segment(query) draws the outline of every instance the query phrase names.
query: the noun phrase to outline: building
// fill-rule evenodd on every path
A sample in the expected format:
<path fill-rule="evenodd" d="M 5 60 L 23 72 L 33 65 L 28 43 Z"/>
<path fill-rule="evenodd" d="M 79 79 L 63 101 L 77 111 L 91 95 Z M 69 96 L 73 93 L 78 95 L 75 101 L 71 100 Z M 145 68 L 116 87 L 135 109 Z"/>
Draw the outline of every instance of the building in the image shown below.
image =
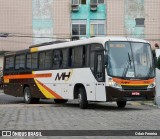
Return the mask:
<path fill-rule="evenodd" d="M 13 51 L 27 48 L 31 45 L 48 41 L 53 41 L 57 39 L 64 39 L 71 40 L 87 38 L 95 36 L 99 36 L 114 35 L 135 37 L 145 39 L 151 42 L 153 48 L 155 43 L 160 44 L 160 0 L 94 0 L 18 0 L 14 1 L 8 0 L 2 0 L 0 6 L 0 17 L 1 21 L 0 24 L 0 67 L 2 67 L 3 53 L 7 51 Z"/>

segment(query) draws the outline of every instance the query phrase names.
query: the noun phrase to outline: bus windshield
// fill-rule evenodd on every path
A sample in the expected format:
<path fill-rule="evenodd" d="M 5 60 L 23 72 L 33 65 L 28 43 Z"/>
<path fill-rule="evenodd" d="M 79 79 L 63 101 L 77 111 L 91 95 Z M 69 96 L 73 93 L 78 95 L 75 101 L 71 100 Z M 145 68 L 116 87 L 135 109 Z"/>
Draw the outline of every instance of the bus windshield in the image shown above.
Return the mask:
<path fill-rule="evenodd" d="M 149 78 L 153 78 L 155 73 L 154 72 L 154 68 L 152 54 L 150 44 L 146 43 L 132 42 L 119 42 L 115 41 L 117 42 L 108 42 L 106 45 L 106 47 L 108 55 L 108 62 L 107 71 L 109 76 L 125 78 L 136 79 L 140 79 L 144 78 L 145 79 Z"/>

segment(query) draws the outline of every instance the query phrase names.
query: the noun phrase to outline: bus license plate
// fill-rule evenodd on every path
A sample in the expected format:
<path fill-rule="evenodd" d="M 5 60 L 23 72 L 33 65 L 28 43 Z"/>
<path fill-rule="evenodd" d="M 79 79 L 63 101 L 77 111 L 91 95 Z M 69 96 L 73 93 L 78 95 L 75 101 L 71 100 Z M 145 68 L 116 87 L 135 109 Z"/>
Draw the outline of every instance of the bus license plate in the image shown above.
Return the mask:
<path fill-rule="evenodd" d="M 140 95 L 140 92 L 132 92 L 132 95 L 136 95 L 136 96 Z"/>

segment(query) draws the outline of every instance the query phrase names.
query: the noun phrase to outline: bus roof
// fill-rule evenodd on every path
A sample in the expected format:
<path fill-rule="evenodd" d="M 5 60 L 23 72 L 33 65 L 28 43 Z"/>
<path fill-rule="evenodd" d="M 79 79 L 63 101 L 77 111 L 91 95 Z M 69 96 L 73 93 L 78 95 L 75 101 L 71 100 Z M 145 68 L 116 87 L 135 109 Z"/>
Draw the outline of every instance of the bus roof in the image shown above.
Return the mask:
<path fill-rule="evenodd" d="M 6 51 L 5 56 L 10 55 L 19 54 L 29 52 L 34 52 L 46 50 L 59 48 L 74 47 L 74 46 L 83 45 L 94 43 L 99 43 L 103 45 L 107 42 L 105 41 L 125 41 L 138 42 L 149 43 L 146 41 L 141 39 L 133 38 L 124 37 L 114 36 L 108 36 L 106 37 L 95 37 L 81 40 L 71 41 L 67 41 L 69 42 L 62 40 L 62 41 L 60 40 L 52 42 L 48 42 L 35 45 L 30 46 L 29 49 L 22 50 L 18 51 L 7 52 Z"/>
<path fill-rule="evenodd" d="M 45 45 L 41 44 L 43 45 L 39 44 L 41 45 L 35 45 L 35 47 L 33 46 L 30 47 L 31 51 L 31 52 L 38 51 L 46 50 L 55 48 L 59 48 L 72 47 L 80 45 L 84 45 L 94 43 L 99 43 L 103 45 L 104 45 L 106 41 L 124 41 L 139 42 L 148 43 L 147 41 L 140 39 L 135 38 L 121 37 L 112 36 L 108 37 L 95 37 L 87 39 L 72 41 L 66 42 L 62 42 L 54 43 L 54 42 L 46 44 L 48 43 L 45 43 Z"/>

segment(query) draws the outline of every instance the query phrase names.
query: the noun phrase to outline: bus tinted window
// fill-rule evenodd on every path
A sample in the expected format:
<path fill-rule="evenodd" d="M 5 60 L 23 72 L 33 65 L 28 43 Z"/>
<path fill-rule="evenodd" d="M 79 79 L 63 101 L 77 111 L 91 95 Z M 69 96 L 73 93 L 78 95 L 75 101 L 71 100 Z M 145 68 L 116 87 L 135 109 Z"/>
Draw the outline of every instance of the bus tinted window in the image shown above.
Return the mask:
<path fill-rule="evenodd" d="M 45 67 L 45 52 L 41 52 L 39 55 L 39 67 L 40 69 L 44 69 Z"/>
<path fill-rule="evenodd" d="M 14 67 L 14 56 L 10 56 L 12 57 L 7 57 L 5 60 L 5 69 L 9 70 L 7 69 L 13 69 Z"/>
<path fill-rule="evenodd" d="M 50 69 L 52 66 L 52 51 L 48 51 L 47 53 L 46 51 L 45 58 L 45 69 Z"/>
<path fill-rule="evenodd" d="M 25 55 L 23 54 L 24 55 L 20 55 L 16 56 L 15 65 L 15 69 L 25 69 Z"/>
<path fill-rule="evenodd" d="M 32 68 L 33 69 L 39 68 L 38 67 L 38 54 L 37 53 L 33 53 L 31 54 L 32 60 L 32 64 L 31 62 Z"/>
<path fill-rule="evenodd" d="M 74 67 L 82 67 L 83 61 L 83 47 L 81 46 L 74 48 L 75 57 L 74 58 Z"/>
<path fill-rule="evenodd" d="M 68 49 L 62 49 L 62 68 L 67 68 L 68 66 Z"/>
<path fill-rule="evenodd" d="M 74 49 L 73 48 L 69 48 L 69 58 L 68 65 L 69 67 L 73 67 L 74 65 Z"/>
<path fill-rule="evenodd" d="M 26 67 L 27 69 L 31 69 L 31 54 L 27 54 L 27 62 Z"/>
<path fill-rule="evenodd" d="M 61 66 L 62 62 L 62 51 L 60 50 L 54 50 L 53 53 L 53 68 L 59 68 Z"/>

